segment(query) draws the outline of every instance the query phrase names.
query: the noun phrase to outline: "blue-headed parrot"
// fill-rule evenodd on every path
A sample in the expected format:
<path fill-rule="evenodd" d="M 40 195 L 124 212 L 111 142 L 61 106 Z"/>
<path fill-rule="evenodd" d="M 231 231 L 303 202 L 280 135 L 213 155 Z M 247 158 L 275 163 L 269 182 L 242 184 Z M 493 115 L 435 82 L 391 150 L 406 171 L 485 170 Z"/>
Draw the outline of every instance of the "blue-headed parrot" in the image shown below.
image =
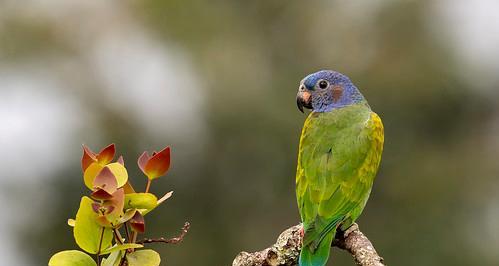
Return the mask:
<path fill-rule="evenodd" d="M 296 180 L 296 194 L 298 207 L 303 224 L 304 236 L 299 261 L 299 266 L 322 266 L 327 263 L 332 242 L 338 230 L 345 230 L 354 223 L 363 210 L 369 197 L 375 176 L 380 164 L 384 140 L 384 130 L 380 117 L 372 111 L 365 98 L 347 76 L 331 70 L 323 70 L 306 76 L 300 83 L 297 96 L 297 106 L 303 113 L 303 108 L 312 109 L 303 126 L 299 147 Z"/>

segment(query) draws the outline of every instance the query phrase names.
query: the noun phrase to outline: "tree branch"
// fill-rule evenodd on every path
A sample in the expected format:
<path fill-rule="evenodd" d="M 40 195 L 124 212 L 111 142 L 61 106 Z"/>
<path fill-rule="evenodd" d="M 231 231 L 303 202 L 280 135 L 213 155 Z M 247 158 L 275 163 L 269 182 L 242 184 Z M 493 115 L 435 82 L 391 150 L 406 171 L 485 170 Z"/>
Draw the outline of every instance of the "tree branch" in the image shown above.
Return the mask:
<path fill-rule="evenodd" d="M 287 229 L 281 233 L 274 245 L 264 250 L 252 253 L 244 252 L 239 253 L 233 262 L 232 266 L 278 266 L 280 265 L 293 266 L 297 265 L 302 241 L 302 225 L 300 224 Z M 353 257 L 357 265 L 362 266 L 385 266 L 383 258 L 379 256 L 369 239 L 360 231 L 357 224 L 353 224 L 349 229 L 344 232 L 338 232 L 332 246 L 348 251 Z"/>
<path fill-rule="evenodd" d="M 185 236 L 187 233 L 190 227 L 190 223 L 188 222 L 186 222 L 183 227 L 179 236 L 173 238 L 167 239 L 163 237 L 154 239 L 150 238 L 145 238 L 141 240 L 136 242 L 138 244 L 159 243 L 176 244 L 182 241 Z"/>

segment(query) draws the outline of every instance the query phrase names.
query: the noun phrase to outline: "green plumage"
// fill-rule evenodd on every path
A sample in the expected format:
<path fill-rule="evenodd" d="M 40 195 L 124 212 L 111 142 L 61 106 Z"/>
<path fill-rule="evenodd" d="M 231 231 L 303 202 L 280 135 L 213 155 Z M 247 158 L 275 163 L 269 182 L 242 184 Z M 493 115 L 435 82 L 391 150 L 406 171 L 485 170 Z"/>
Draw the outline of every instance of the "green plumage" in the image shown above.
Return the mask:
<path fill-rule="evenodd" d="M 359 217 L 368 199 L 381 158 L 383 143 L 383 127 L 380 119 L 369 107 L 365 101 L 359 103 L 331 110 L 330 112 L 311 112 L 305 122 L 300 140 L 296 180 L 296 195 L 305 234 L 299 265 L 306 266 L 310 265 L 317 266 L 325 265 L 329 256 L 331 243 L 338 228 L 346 229 Z"/>

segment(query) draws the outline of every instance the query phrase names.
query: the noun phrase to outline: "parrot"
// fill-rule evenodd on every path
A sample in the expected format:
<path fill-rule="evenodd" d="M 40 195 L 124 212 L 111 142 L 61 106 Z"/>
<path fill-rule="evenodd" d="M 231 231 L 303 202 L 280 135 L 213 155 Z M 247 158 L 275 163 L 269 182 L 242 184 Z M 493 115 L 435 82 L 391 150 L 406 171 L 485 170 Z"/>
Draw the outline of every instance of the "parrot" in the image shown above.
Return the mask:
<path fill-rule="evenodd" d="M 369 197 L 378 168 L 380 164 L 384 141 L 384 128 L 380 117 L 372 110 L 363 95 L 347 76 L 333 70 L 321 70 L 305 77 L 300 83 L 296 99 L 298 108 L 303 113 L 303 108 L 312 109 L 304 123 L 299 143 L 296 179 L 296 194 L 298 207 L 303 226 L 303 243 L 298 262 L 300 266 L 322 266 L 327 263 L 332 242 L 337 232 L 347 230 L 361 214 Z"/>

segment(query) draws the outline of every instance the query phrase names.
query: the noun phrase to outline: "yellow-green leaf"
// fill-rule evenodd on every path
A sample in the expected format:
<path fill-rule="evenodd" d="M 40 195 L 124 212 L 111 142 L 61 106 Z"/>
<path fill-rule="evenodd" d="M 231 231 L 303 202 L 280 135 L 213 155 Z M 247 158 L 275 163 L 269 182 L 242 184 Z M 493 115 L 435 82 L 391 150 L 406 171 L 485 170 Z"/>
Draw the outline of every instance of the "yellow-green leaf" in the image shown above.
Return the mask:
<path fill-rule="evenodd" d="M 49 266 L 97 266 L 96 262 L 87 254 L 78 250 L 65 250 L 67 251 L 62 251 L 55 254 L 51 257 L 48 263 Z"/>
<path fill-rule="evenodd" d="M 87 187 L 92 190 L 94 189 L 93 182 L 95 178 L 105 166 L 109 168 L 115 177 L 117 181 L 117 187 L 119 188 L 123 186 L 127 183 L 128 179 L 128 174 L 126 168 L 118 162 L 107 164 L 109 165 L 102 165 L 96 162 L 94 162 L 88 166 L 84 173 L 84 182 Z"/>
<path fill-rule="evenodd" d="M 164 196 L 157 200 L 157 205 L 152 208 L 147 209 L 143 208 L 144 209 L 138 209 L 140 213 L 144 216 L 148 213 L 155 209 L 158 206 L 169 198 L 173 195 L 173 191 L 167 192 Z"/>
<path fill-rule="evenodd" d="M 75 220 L 73 219 L 69 219 L 68 218 L 67 223 L 70 227 L 74 227 L 75 225 Z"/>
<path fill-rule="evenodd" d="M 93 182 L 95 178 L 101 170 L 102 170 L 104 166 L 101 165 L 96 162 L 92 163 L 87 167 L 87 168 L 84 173 L 84 182 L 87 187 L 92 190 L 93 190 Z"/>
<path fill-rule="evenodd" d="M 112 252 L 108 257 L 103 259 L 101 265 L 102 266 L 119 266 L 121 259 L 124 255 L 124 252 L 122 251 L 114 251 L 116 252 Z"/>
<path fill-rule="evenodd" d="M 128 174 L 126 168 L 121 164 L 117 162 L 109 164 L 106 166 L 109 168 L 116 178 L 117 179 L 118 187 L 122 187 L 123 186 L 127 183 L 128 179 Z"/>
<path fill-rule="evenodd" d="M 125 195 L 125 209 L 135 208 L 138 209 L 144 209 L 148 210 L 152 209 L 157 206 L 157 198 L 154 194 L 148 193 L 131 193 Z"/>
<path fill-rule="evenodd" d="M 144 245 L 133 243 L 124 243 L 126 244 L 116 245 L 105 250 L 101 252 L 101 254 L 105 254 L 112 253 L 112 252 L 126 249 L 135 248 L 142 248 L 143 246 Z"/>
<path fill-rule="evenodd" d="M 160 256 L 158 253 L 153 250 L 147 249 L 145 250 L 141 250 L 130 253 L 126 255 L 128 266 L 159 266 L 161 261 Z"/>
<path fill-rule="evenodd" d="M 79 209 L 76 216 L 75 224 L 73 232 L 75 240 L 79 247 L 88 253 L 95 254 L 99 252 L 99 245 L 101 246 L 101 250 L 104 250 L 111 246 L 113 235 L 112 230 L 108 228 L 104 228 L 98 224 L 96 220 L 98 216 L 93 210 L 92 207 L 93 200 L 87 197 L 82 197 Z M 102 234 L 102 230 L 104 230 L 103 236 Z M 101 241 L 101 234 L 102 236 L 102 244 Z"/>
<path fill-rule="evenodd" d="M 120 224 L 122 224 L 128 221 L 134 216 L 137 209 L 129 209 L 124 213 L 122 217 L 119 218 L 117 222 Z"/>

